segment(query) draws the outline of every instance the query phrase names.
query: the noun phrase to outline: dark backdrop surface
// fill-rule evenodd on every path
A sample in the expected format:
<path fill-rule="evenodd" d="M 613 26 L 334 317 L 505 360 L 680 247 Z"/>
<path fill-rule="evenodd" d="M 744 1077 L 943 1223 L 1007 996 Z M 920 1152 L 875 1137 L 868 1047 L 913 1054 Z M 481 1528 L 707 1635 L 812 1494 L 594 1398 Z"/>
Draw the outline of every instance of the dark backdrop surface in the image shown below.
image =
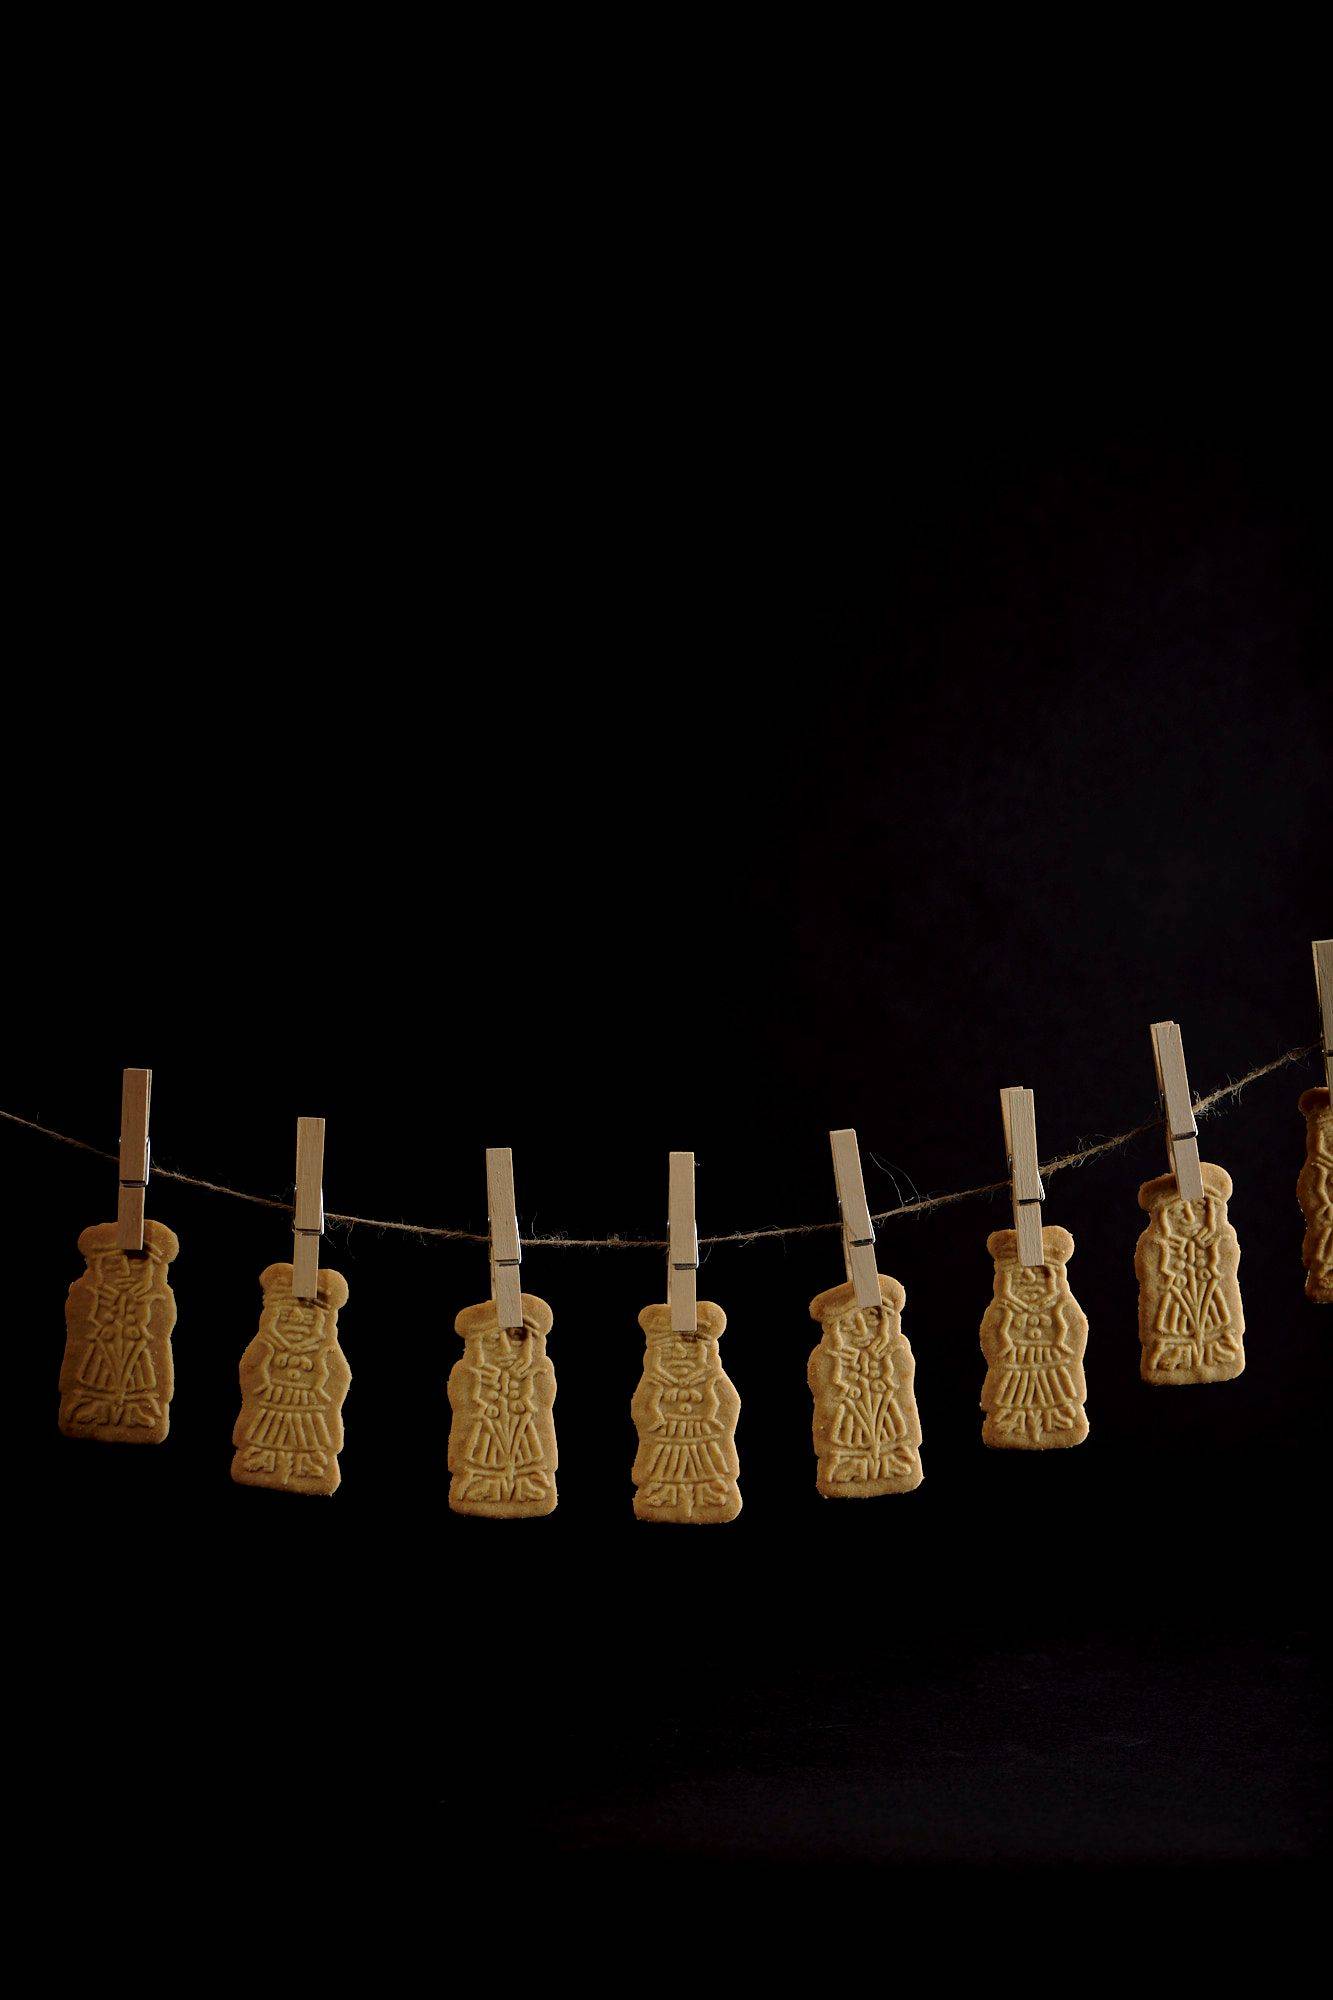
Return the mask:
<path fill-rule="evenodd" d="M 700 1231 L 834 1220 L 827 1129 L 858 1127 L 873 1210 L 1001 1173 L 1000 1086 L 1031 1084 L 1046 1156 L 1153 1115 L 1149 1021 L 1178 1018 L 1197 1093 L 1314 1038 L 1309 940 L 1330 930 L 1329 698 L 1313 652 L 1313 464 L 1290 436 L 867 444 L 850 477 L 666 420 L 658 439 L 583 451 L 522 420 L 428 512 L 278 439 L 240 506 L 203 501 L 165 452 L 149 496 L 52 498 L 79 563 L 78 603 L 53 597 L 60 645 L 114 629 L 129 688 L 39 720 L 10 814 L 8 1109 L 114 1148 L 121 1065 L 152 1064 L 156 1163 L 271 1196 L 289 1192 L 295 1114 L 327 1116 L 326 1204 L 363 1215 L 483 1228 L 485 1144 L 512 1145 L 525 1232 L 661 1234 L 668 1148 L 696 1150 Z M 699 1284 L 730 1316 L 722 1354 L 741 1397 L 742 1517 L 710 1533 L 635 1524 L 630 1511 L 639 1308 L 665 1294 L 658 1253 L 531 1248 L 523 1276 L 553 1306 L 561 1505 L 548 1521 L 500 1526 L 450 1516 L 444 1459 L 454 1314 L 486 1291 L 484 1251 L 355 1228 L 325 1246 L 352 1288 L 341 1331 L 352 1371 L 341 1491 L 328 1503 L 236 1489 L 228 1478 L 238 1356 L 256 1327 L 260 1268 L 291 1253 L 282 1217 L 157 1178 L 148 1207 L 180 1235 L 172 1436 L 156 1451 L 77 1446 L 57 1436 L 55 1387 L 78 1230 L 114 1213 L 114 1169 L 3 1125 L 24 1429 L 38 1466 L 18 1535 L 61 1827 L 99 1838 L 132 1806 L 158 1834 L 231 1831 L 239 1881 L 255 1829 L 401 1851 L 429 1875 L 477 1844 L 594 1883 L 618 1866 L 967 1868 L 989 1884 L 1041 1869 L 1299 1870 L 1322 1850 L 1322 1738 L 1312 1626 L 1333 1316 L 1303 1301 L 1296 1181 L 1313 1059 L 1261 1082 L 1204 1128 L 1203 1153 L 1233 1175 L 1249 1365 L 1235 1385 L 1152 1393 L 1136 1375 L 1136 1186 L 1166 1166 L 1157 1137 L 1049 1181 L 1046 1218 L 1074 1232 L 1073 1288 L 1088 1315 L 1089 1443 L 1041 1458 L 982 1449 L 977 1404 L 996 1199 L 882 1227 L 879 1265 L 905 1283 L 927 1478 L 915 1495 L 841 1507 L 816 1496 L 805 1375 L 811 1297 L 841 1276 L 836 1235 L 715 1249 Z M 218 417 L 219 484 L 243 473 L 247 436 Z"/>

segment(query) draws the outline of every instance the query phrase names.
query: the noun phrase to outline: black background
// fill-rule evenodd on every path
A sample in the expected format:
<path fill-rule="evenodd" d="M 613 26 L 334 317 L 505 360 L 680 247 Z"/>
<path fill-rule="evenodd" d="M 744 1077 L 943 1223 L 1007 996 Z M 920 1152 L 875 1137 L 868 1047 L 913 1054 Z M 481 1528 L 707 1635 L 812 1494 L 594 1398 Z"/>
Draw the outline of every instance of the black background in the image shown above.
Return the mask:
<path fill-rule="evenodd" d="M 153 1065 L 155 1163 L 276 1197 L 289 1193 L 296 1113 L 327 1116 L 326 1204 L 348 1213 L 484 1228 L 484 1145 L 512 1145 L 524 1232 L 661 1234 L 669 1147 L 696 1150 L 700 1231 L 834 1220 L 828 1128 L 858 1127 L 873 1210 L 1001 1173 L 1000 1086 L 1033 1086 L 1043 1155 L 1138 1124 L 1156 1108 L 1148 1023 L 1178 1018 L 1196 1094 L 1315 1037 L 1309 939 L 1329 932 L 1328 688 L 1314 661 L 1314 457 L 1284 428 L 1048 440 L 929 427 L 848 444 L 837 468 L 669 409 L 651 440 L 546 415 L 539 384 L 456 476 L 381 483 L 302 427 L 257 440 L 220 391 L 204 489 L 164 438 L 132 497 L 119 489 L 116 420 L 100 409 L 76 485 L 48 497 L 77 565 L 51 610 L 59 638 L 91 647 L 98 691 L 44 717 L 9 809 L 10 1109 L 114 1149 L 121 1065 Z M 740 1393 L 741 1519 L 702 1535 L 633 1521 L 629 1476 L 641 1306 L 665 1295 L 658 1252 L 530 1249 L 523 1279 L 553 1305 L 561 1504 L 550 1520 L 501 1526 L 451 1516 L 444 1463 L 454 1313 L 486 1292 L 483 1249 L 331 1228 L 324 1258 L 349 1278 L 343 1487 L 329 1503 L 237 1489 L 228 1478 L 238 1356 L 256 1327 L 260 1268 L 291 1253 L 282 1217 L 156 1178 L 148 1208 L 180 1234 L 172 1436 L 156 1451 L 74 1445 L 54 1427 L 63 1299 L 82 1226 L 114 1214 L 114 1168 L 2 1125 L 23 1423 L 38 1463 L 18 1537 L 61 1827 L 97 1842 L 134 1806 L 159 1847 L 231 1830 L 227 1885 L 244 1884 L 251 1834 L 379 1848 L 430 1877 L 471 1851 L 539 1854 L 547 1878 L 599 1883 L 625 1860 L 726 1879 L 965 1865 L 972 1883 L 1143 1866 L 1293 1878 L 1323 1847 L 1314 1615 L 1332 1317 L 1304 1302 L 1295 1186 L 1312 1058 L 1260 1083 L 1204 1127 L 1203 1154 L 1231 1172 L 1248 1327 L 1244 1378 L 1168 1396 L 1139 1384 L 1133 1261 L 1139 1183 L 1166 1167 L 1158 1138 L 1049 1180 L 1046 1216 L 1075 1234 L 1071 1284 L 1088 1315 L 1089 1443 L 1065 1455 L 984 1451 L 977 1406 L 996 1199 L 882 1227 L 879 1265 L 905 1283 L 927 1475 L 917 1494 L 841 1508 L 816 1496 L 809 1428 L 807 1301 L 842 1275 L 835 1234 L 712 1251 L 699 1285 L 729 1313 L 722 1357 Z"/>

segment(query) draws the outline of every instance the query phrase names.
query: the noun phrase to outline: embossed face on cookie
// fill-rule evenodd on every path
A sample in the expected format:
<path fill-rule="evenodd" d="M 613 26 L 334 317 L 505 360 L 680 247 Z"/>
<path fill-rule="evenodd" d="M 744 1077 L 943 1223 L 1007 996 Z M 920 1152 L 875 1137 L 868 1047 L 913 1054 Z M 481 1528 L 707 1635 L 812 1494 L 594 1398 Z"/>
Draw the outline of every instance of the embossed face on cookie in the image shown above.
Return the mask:
<path fill-rule="evenodd" d="M 471 1336 L 468 1343 L 480 1364 L 490 1368 L 497 1368 L 512 1375 L 522 1377 L 531 1371 L 534 1344 L 526 1327 L 511 1329 L 496 1326 L 490 1330 Z"/>
<path fill-rule="evenodd" d="M 668 1329 L 652 1338 L 648 1344 L 649 1367 L 652 1371 L 673 1385 L 682 1386 L 701 1380 L 712 1370 L 718 1343 L 707 1336 L 678 1334 Z"/>
<path fill-rule="evenodd" d="M 124 1253 L 114 1250 L 109 1250 L 93 1256 L 89 1266 L 89 1274 L 96 1286 L 109 1290 L 119 1290 L 123 1288 L 128 1270 L 128 1261 Z"/>
<path fill-rule="evenodd" d="M 841 1315 L 833 1322 L 834 1344 L 863 1351 L 881 1345 L 887 1341 L 889 1329 L 889 1316 L 884 1309 L 859 1308 Z"/>
<path fill-rule="evenodd" d="M 1163 1226 L 1167 1234 L 1184 1239 L 1196 1236 L 1213 1226 L 1213 1203 L 1211 1197 L 1206 1196 L 1202 1202 L 1192 1202 L 1176 1197 L 1168 1199 L 1162 1206 Z"/>
<path fill-rule="evenodd" d="M 1045 1266 L 1026 1267 L 1014 1265 L 1006 1273 L 1006 1291 L 1017 1306 L 1029 1313 L 1038 1313 L 1048 1303 L 1051 1287 Z"/>
<path fill-rule="evenodd" d="M 292 1355 L 309 1355 L 323 1343 L 325 1311 L 316 1304 L 289 1298 L 278 1298 L 266 1304 L 261 1321 L 262 1330 L 279 1348 Z"/>
<path fill-rule="evenodd" d="M 94 1283 L 100 1289 L 118 1292 L 142 1293 L 151 1289 L 153 1282 L 153 1263 L 149 1255 L 135 1256 L 127 1252 L 112 1248 L 95 1256 L 90 1267 Z"/>

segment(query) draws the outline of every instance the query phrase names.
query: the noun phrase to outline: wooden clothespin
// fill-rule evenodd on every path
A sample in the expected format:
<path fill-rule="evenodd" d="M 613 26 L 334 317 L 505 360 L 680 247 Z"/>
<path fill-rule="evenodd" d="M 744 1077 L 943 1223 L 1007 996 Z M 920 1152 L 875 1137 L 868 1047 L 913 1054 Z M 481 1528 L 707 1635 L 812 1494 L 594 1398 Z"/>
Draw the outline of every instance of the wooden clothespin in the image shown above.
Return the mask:
<path fill-rule="evenodd" d="M 694 1336 L 698 1331 L 697 1296 L 698 1243 L 695 1210 L 695 1157 L 693 1152 L 674 1152 L 669 1153 L 669 1207 L 668 1296 L 672 1332 Z"/>
<path fill-rule="evenodd" d="M 1320 1020 L 1320 1040 L 1327 1087 L 1333 1095 L 1333 939 L 1313 941 L 1312 946 Z"/>
<path fill-rule="evenodd" d="M 320 1242 L 324 1228 L 324 1215 L 322 1181 L 325 1123 L 323 1117 L 298 1117 L 292 1293 L 296 1299 L 315 1301 L 318 1293 Z"/>
<path fill-rule="evenodd" d="M 514 1331 L 523 1325 L 521 1282 L 521 1243 L 518 1230 L 511 1149 L 506 1148 L 487 1148 L 486 1159 L 491 1289 L 501 1327 Z"/>
<path fill-rule="evenodd" d="M 1180 1027 L 1172 1021 L 1152 1024 L 1151 1033 L 1159 1090 L 1164 1112 L 1170 1162 L 1180 1197 L 1187 1202 L 1203 1201 L 1204 1192 L 1201 1176 L 1197 1128 L 1183 1055 Z"/>
<path fill-rule="evenodd" d="M 829 1132 L 841 1215 L 844 1253 L 847 1275 L 854 1288 L 857 1305 L 863 1308 L 878 1308 L 882 1303 L 874 1250 L 875 1234 L 868 1209 L 855 1129 L 848 1128 Z"/>
<path fill-rule="evenodd" d="M 1009 1087 L 1001 1090 L 1000 1097 L 1010 1180 L 1019 1265 L 1028 1269 L 1044 1264 L 1044 1252 L 1041 1207 L 1046 1195 L 1040 1175 L 1036 1140 L 1034 1097 L 1032 1090 L 1022 1087 Z"/>
<path fill-rule="evenodd" d="M 149 1120 L 152 1070 L 126 1068 L 123 1073 L 119 1158 L 120 1187 L 118 1200 L 116 1246 L 119 1250 L 143 1252 L 146 1193 L 150 1170 Z"/>

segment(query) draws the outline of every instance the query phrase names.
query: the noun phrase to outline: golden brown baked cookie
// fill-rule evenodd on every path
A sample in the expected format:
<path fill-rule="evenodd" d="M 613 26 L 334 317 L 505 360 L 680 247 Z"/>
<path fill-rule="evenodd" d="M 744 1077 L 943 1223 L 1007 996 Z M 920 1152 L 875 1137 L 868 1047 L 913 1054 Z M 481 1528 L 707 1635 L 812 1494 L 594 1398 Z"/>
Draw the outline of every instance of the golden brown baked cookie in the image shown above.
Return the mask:
<path fill-rule="evenodd" d="M 261 1273 L 263 1301 L 257 1334 L 245 1350 L 240 1366 L 242 1405 L 233 1433 L 232 1479 L 239 1483 L 288 1492 L 331 1495 L 341 1482 L 338 1455 L 345 1441 L 341 1409 L 352 1375 L 338 1341 L 338 1312 L 350 1296 L 346 1280 L 335 1270 L 321 1268 L 314 1302 L 293 1297 L 291 1263 L 276 1263 Z"/>
<path fill-rule="evenodd" d="M 640 1441 L 632 1470 L 635 1517 L 644 1520 L 703 1524 L 734 1520 L 742 1508 L 735 1434 L 741 1399 L 721 1365 L 718 1343 L 727 1323 L 723 1309 L 710 1301 L 697 1304 L 697 1331 L 693 1336 L 672 1332 L 669 1304 L 646 1306 L 637 1317 L 646 1341 L 642 1376 L 630 1406 Z"/>
<path fill-rule="evenodd" d="M 982 1319 L 979 1342 L 989 1365 L 982 1390 L 983 1441 L 991 1447 L 1042 1450 L 1073 1446 L 1087 1438 L 1089 1427 L 1084 1406 L 1087 1391 L 1083 1363 L 1089 1322 L 1071 1293 L 1065 1266 L 1075 1250 L 1072 1236 L 1063 1228 L 1048 1225 L 1042 1229 L 1043 1264 L 1028 1269 L 1019 1264 L 1016 1231 L 1007 1228 L 990 1234 L 986 1246 L 994 1261 L 994 1296 Z"/>
<path fill-rule="evenodd" d="M 120 1442 L 160 1443 L 167 1437 L 174 1377 L 170 1341 L 177 1314 L 167 1268 L 180 1251 L 177 1237 L 166 1225 L 145 1219 L 143 1254 L 118 1250 L 115 1222 L 85 1228 L 77 1242 L 86 1264 L 85 1272 L 70 1286 L 66 1306 L 67 1339 L 59 1379 L 60 1396 L 59 1427 L 65 1436 Z"/>
<path fill-rule="evenodd" d="M 457 1513 L 496 1519 L 526 1518 L 549 1515 L 557 1505 L 557 1451 L 553 1412 L 557 1384 L 545 1341 L 554 1321 L 551 1308 L 539 1297 L 522 1293 L 523 1328 L 502 1329 L 493 1299 L 465 1309 L 456 1316 L 455 1330 L 465 1341 L 464 1356 L 454 1364 L 448 1379 L 448 1396 L 452 1412 L 448 1457 L 451 1480 L 448 1506 Z"/>
<path fill-rule="evenodd" d="M 1307 1089 L 1298 1102 L 1306 1121 L 1307 1158 L 1298 1178 L 1297 1194 L 1307 1225 L 1303 1242 L 1303 1259 L 1307 1273 L 1305 1289 L 1307 1297 L 1317 1303 L 1333 1303 L 1333 1112 L 1327 1087 Z"/>
<path fill-rule="evenodd" d="M 810 1304 L 810 1314 L 822 1327 L 822 1339 L 808 1361 L 808 1380 L 814 1399 L 813 1438 L 818 1463 L 817 1488 L 825 1497 L 863 1497 L 911 1491 L 923 1478 L 920 1456 L 921 1432 L 914 1392 L 914 1356 L 900 1326 L 906 1291 L 898 1281 L 878 1273 L 882 1306 L 865 1310 L 857 1305 L 853 1286 L 848 1282 L 819 1294 Z"/>
<path fill-rule="evenodd" d="M 1200 1164 L 1205 1200 L 1193 1203 L 1180 1199 L 1174 1175 L 1163 1175 L 1141 1186 L 1137 1199 L 1150 1221 L 1137 1243 L 1135 1265 L 1139 1280 L 1139 1326 L 1142 1380 L 1167 1386 L 1223 1381 L 1237 1377 L 1244 1369 L 1244 1317 L 1236 1273 L 1240 1255 L 1237 1237 L 1226 1216 L 1233 1182 L 1222 1168 L 1206 1162 Z"/>

